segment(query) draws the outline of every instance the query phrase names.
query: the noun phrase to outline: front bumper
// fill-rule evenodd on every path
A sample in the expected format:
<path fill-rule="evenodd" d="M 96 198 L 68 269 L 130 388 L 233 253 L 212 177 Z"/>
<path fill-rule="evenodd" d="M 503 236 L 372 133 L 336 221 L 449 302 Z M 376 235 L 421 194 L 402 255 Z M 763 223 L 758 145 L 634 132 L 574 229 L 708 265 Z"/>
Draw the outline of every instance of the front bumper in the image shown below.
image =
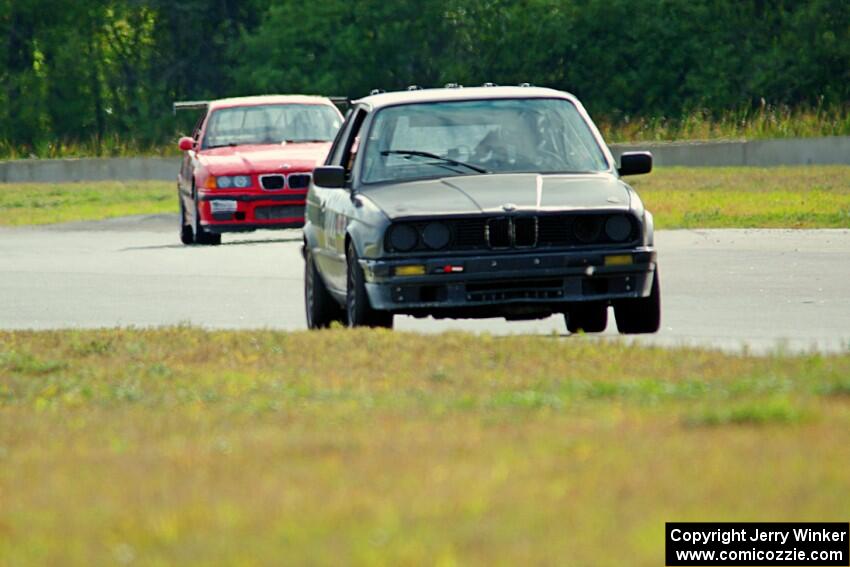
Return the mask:
<path fill-rule="evenodd" d="M 638 248 L 538 253 L 395 260 L 360 260 L 372 308 L 399 312 L 482 307 L 516 304 L 538 304 L 542 307 L 588 301 L 606 301 L 649 296 L 656 267 L 656 251 L 649 247 Z M 425 275 L 407 276 L 395 275 L 398 266 L 425 265 Z M 607 257 L 617 258 L 618 263 L 606 262 Z M 622 263 L 627 256 L 631 263 Z"/>
<path fill-rule="evenodd" d="M 216 191 L 200 192 L 198 204 L 201 224 L 211 233 L 251 231 L 261 229 L 298 228 L 304 225 L 304 212 L 306 200 L 306 191 L 296 191 L 286 190 L 276 191 L 252 190 L 240 192 Z"/>

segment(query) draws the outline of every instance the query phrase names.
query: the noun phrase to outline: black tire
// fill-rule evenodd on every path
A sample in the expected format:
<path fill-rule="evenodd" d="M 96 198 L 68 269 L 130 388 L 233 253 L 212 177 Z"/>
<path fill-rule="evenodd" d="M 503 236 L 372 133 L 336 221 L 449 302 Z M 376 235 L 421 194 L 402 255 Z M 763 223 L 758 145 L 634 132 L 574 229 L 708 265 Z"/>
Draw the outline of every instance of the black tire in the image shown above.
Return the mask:
<path fill-rule="evenodd" d="M 353 243 L 349 242 L 347 257 L 347 277 L 346 310 L 347 322 L 349 327 L 372 327 L 393 328 L 393 313 L 386 311 L 374 310 L 371 306 L 365 287 L 365 281 L 362 269 L 359 264 L 357 254 Z"/>
<path fill-rule="evenodd" d="M 569 332 L 574 334 L 582 331 L 586 333 L 597 333 L 602 332 L 606 329 L 608 321 L 608 313 L 607 304 L 596 302 L 579 303 L 573 307 L 565 314 L 567 327 Z"/>
<path fill-rule="evenodd" d="M 660 287 L 660 277 L 657 269 L 655 270 L 650 296 L 644 298 L 623 300 L 614 303 L 615 318 L 618 330 L 622 334 L 645 334 L 657 332 L 660 328 L 661 316 Z"/>
<path fill-rule="evenodd" d="M 199 204 L 196 193 L 195 197 L 194 224 L 194 243 L 201 245 L 219 245 L 221 242 L 221 234 L 212 233 L 206 230 L 200 222 Z"/>
<path fill-rule="evenodd" d="M 178 194 L 179 201 L 180 223 L 180 241 L 185 245 L 191 245 L 194 241 L 194 232 L 192 226 L 188 224 L 186 220 L 185 207 L 182 202 L 182 198 Z"/>
<path fill-rule="evenodd" d="M 345 314 L 342 308 L 334 299 L 328 291 L 316 267 L 312 253 L 305 249 L 305 310 L 308 329 L 319 329 L 329 327 L 331 323 L 343 320 Z"/>

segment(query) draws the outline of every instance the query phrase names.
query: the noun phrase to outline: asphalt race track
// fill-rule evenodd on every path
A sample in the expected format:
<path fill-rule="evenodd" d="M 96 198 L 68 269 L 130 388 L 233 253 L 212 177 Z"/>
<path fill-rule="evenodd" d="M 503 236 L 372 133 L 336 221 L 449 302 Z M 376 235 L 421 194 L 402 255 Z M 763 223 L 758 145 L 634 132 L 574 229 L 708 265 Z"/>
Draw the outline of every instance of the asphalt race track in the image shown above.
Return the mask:
<path fill-rule="evenodd" d="M 158 215 L 87 223 L 0 229 L 0 329 L 40 329 L 66 327 L 156 326 L 189 323 L 209 328 L 246 328 L 305 329 L 299 231 L 265 232 L 225 236 L 221 247 L 182 247 L 176 236 L 176 216 Z M 684 230 L 659 232 L 656 236 L 662 277 L 663 322 L 660 333 L 637 340 L 664 345 L 693 344 L 737 350 L 745 347 L 759 351 L 774 349 L 836 351 L 850 348 L 850 230 Z M 466 330 L 504 334 L 512 333 L 567 334 L 562 317 L 526 322 L 507 322 L 501 319 L 452 321 L 398 317 L 396 329 L 423 332 Z M 612 317 L 606 336 L 617 336 Z"/>

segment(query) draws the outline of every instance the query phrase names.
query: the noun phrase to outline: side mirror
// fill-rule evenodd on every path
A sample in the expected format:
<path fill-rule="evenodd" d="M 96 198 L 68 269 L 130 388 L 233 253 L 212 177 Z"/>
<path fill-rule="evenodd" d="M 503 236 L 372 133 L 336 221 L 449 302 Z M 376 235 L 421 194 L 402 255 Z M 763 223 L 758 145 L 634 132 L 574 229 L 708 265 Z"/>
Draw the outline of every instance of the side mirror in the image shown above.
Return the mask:
<path fill-rule="evenodd" d="M 620 165 L 617 172 L 622 176 L 631 175 L 643 174 L 651 172 L 652 168 L 652 154 L 649 152 L 625 152 L 620 157 Z"/>
<path fill-rule="evenodd" d="M 195 145 L 195 142 L 193 138 L 186 136 L 182 136 L 178 142 L 178 146 L 181 151 L 187 151 L 193 149 Z"/>
<path fill-rule="evenodd" d="M 313 182 L 318 186 L 328 188 L 344 188 L 346 177 L 345 169 L 341 166 L 319 166 L 314 169 L 313 174 Z"/>

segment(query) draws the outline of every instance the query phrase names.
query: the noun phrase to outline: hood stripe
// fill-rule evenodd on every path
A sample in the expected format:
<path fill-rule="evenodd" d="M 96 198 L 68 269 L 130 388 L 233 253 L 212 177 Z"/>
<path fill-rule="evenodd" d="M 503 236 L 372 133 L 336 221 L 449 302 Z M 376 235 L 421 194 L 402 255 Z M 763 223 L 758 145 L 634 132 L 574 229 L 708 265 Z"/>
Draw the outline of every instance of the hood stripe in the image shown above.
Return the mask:
<path fill-rule="evenodd" d="M 460 187 L 444 179 L 440 182 L 454 189 L 462 194 L 474 204 L 480 211 L 484 210 L 478 202 L 470 195 Z"/>
<path fill-rule="evenodd" d="M 543 192 L 543 177 L 539 173 L 536 177 L 536 209 L 541 207 Z"/>

